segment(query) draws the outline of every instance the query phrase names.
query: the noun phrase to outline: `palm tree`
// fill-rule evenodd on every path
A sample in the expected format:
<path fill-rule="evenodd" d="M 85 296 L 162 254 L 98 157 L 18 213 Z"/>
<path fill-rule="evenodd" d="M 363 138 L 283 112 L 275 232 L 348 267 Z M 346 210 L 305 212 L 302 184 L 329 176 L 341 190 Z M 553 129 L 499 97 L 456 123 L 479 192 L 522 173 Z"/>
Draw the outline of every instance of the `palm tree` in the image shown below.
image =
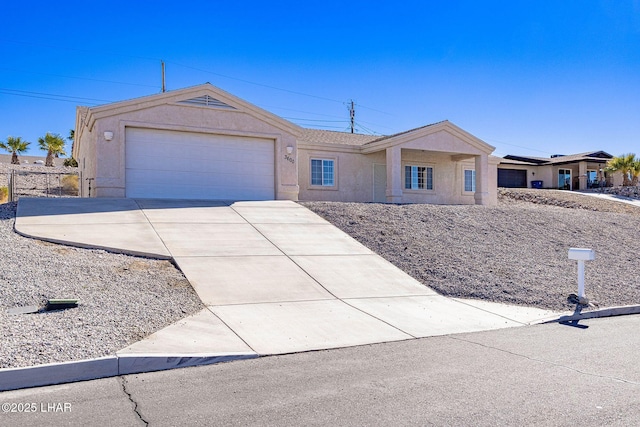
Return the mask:
<path fill-rule="evenodd" d="M 623 186 L 627 186 L 634 185 L 633 182 L 637 183 L 638 179 L 638 175 L 640 175 L 640 165 L 635 165 L 639 162 L 634 153 L 629 153 L 611 158 L 607 163 L 606 170 L 611 171 L 617 171 L 622 173 L 623 177 Z M 639 166 L 637 172 L 636 171 L 636 166 Z"/>
<path fill-rule="evenodd" d="M 20 164 L 18 157 L 18 154 L 27 151 L 30 142 L 23 141 L 21 137 L 16 137 L 8 136 L 6 142 L 0 142 L 0 148 L 12 153 L 11 164 Z"/>
<path fill-rule="evenodd" d="M 53 160 L 54 156 L 57 157 L 60 155 L 66 155 L 64 148 L 65 142 L 63 137 L 58 134 L 54 134 L 47 132 L 45 136 L 38 139 L 40 149 L 47 151 L 47 155 L 45 163 L 45 166 L 53 167 L 54 165 Z"/>
<path fill-rule="evenodd" d="M 631 181 L 631 185 L 633 186 L 637 186 L 640 175 L 640 159 L 636 159 L 633 163 L 630 169 Z"/>

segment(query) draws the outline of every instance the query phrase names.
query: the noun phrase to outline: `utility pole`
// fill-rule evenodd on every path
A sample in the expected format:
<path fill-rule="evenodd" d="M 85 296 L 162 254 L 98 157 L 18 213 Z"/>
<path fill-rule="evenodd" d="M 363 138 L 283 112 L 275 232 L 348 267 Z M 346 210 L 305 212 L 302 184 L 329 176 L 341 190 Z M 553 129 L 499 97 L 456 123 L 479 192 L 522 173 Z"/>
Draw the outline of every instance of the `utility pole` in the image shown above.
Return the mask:
<path fill-rule="evenodd" d="M 350 127 L 352 135 L 354 133 L 355 121 L 355 109 L 354 102 L 355 101 L 351 100 L 349 105 L 350 119 Z"/>
<path fill-rule="evenodd" d="M 161 60 L 162 79 L 162 91 L 163 93 L 166 91 L 165 80 L 165 64 L 163 60 Z"/>

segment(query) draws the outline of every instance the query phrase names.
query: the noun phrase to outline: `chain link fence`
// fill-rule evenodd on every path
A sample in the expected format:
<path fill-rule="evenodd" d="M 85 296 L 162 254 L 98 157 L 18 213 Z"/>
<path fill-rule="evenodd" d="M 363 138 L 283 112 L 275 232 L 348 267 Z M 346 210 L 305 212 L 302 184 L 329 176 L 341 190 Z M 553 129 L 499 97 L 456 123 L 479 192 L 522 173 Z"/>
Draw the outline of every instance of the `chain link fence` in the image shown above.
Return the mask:
<path fill-rule="evenodd" d="M 16 201 L 21 197 L 82 197 L 81 185 L 82 180 L 80 171 L 31 171 L 14 169 L 8 172 L 8 197 L 9 201 Z"/>

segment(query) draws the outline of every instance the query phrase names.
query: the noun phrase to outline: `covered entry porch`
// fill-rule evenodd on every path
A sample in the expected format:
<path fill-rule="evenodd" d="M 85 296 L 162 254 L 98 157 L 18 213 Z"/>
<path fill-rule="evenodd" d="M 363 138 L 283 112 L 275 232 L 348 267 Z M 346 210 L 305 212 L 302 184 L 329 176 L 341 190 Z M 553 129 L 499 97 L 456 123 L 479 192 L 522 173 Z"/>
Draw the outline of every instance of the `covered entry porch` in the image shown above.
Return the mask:
<path fill-rule="evenodd" d="M 363 146 L 363 153 L 384 153 L 385 164 L 374 165 L 374 198 L 376 202 L 397 203 L 473 204 L 490 205 L 497 203 L 496 185 L 498 160 L 490 156 L 494 148 L 465 132 L 448 122 L 443 122 L 394 136 Z"/>

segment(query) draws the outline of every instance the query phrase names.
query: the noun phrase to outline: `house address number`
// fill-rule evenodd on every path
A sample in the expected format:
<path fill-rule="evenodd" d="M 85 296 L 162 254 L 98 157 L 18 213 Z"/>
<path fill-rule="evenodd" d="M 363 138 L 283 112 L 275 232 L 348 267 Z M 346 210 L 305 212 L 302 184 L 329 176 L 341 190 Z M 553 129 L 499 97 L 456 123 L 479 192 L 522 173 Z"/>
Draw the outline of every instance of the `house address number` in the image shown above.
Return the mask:
<path fill-rule="evenodd" d="M 284 156 L 285 160 L 286 160 L 293 164 L 295 163 L 295 159 L 292 157 L 288 155 L 286 155 Z"/>

